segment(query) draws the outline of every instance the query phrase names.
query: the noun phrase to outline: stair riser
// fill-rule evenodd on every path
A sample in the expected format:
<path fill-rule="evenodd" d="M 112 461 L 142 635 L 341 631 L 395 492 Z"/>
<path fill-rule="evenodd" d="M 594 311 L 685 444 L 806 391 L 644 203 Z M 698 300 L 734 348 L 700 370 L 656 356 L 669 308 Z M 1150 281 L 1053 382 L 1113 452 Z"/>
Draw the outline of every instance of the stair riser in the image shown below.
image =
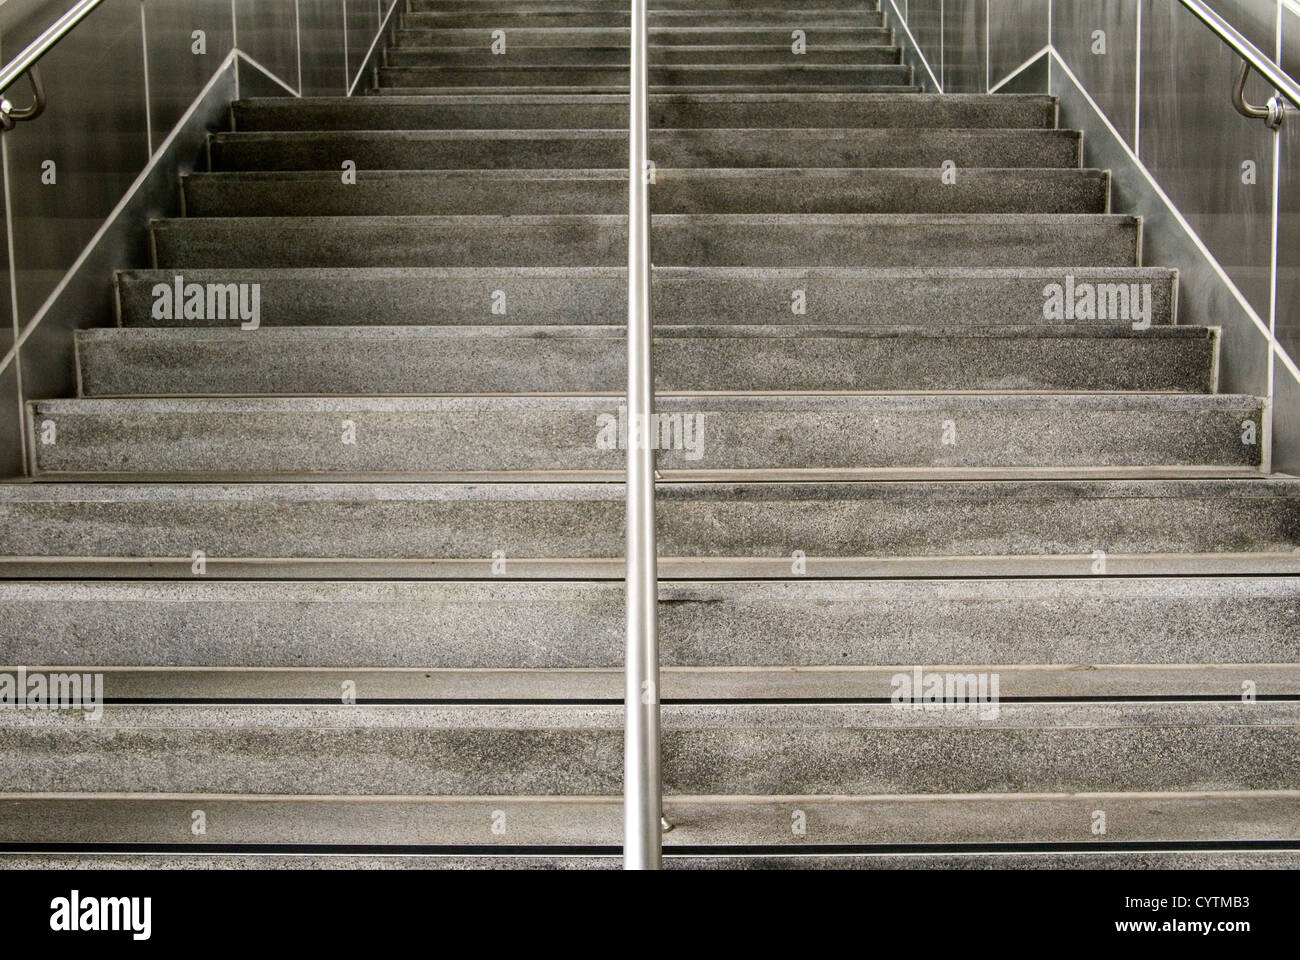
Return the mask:
<path fill-rule="evenodd" d="M 154 337 L 108 333 L 83 335 L 78 342 L 83 396 L 112 396 L 293 394 L 351 396 L 510 393 L 621 394 L 626 386 L 624 345 L 615 337 L 461 337 L 309 336 L 205 335 Z M 657 391 L 734 391 L 1117 390 L 1211 392 L 1215 343 L 1208 337 L 1038 338 L 1020 335 L 970 337 L 702 337 L 658 338 L 655 346 Z"/>
<path fill-rule="evenodd" d="M 647 20 L 650 27 L 673 28 L 773 27 L 784 30 L 789 43 L 789 33 L 795 29 L 813 30 L 830 27 L 844 27 L 859 29 L 883 28 L 883 14 L 874 11 L 798 10 L 787 11 L 760 8 L 751 10 L 650 11 Z M 476 32 L 481 40 L 493 30 L 507 30 L 507 43 L 511 32 L 520 29 L 596 27 L 610 29 L 627 28 L 631 14 L 625 10 L 535 13 L 529 12 L 507 12 L 486 14 L 482 12 L 406 13 L 399 18 L 399 28 L 409 30 L 446 29 L 468 29 Z"/>
<path fill-rule="evenodd" d="M 520 14 L 559 10 L 581 10 L 627 12 L 628 4 L 623 0 L 412 0 L 405 12 L 442 14 L 458 12 L 477 13 L 489 18 L 503 12 L 516 12 Z M 650 11 L 705 11 L 712 10 L 735 12 L 756 6 L 752 0 L 654 0 L 649 5 Z M 880 12 L 880 3 L 868 0 L 816 0 L 808 6 L 817 10 L 844 10 L 856 13 Z M 759 5 L 775 9 L 783 9 L 784 0 Z"/>
<path fill-rule="evenodd" d="M 801 65 L 767 64 L 763 65 L 652 65 L 648 71 L 648 82 L 660 87 L 723 85 L 859 85 L 863 86 L 910 85 L 912 81 L 911 67 L 903 65 Z M 440 88 L 531 85 L 550 87 L 573 86 L 577 87 L 626 85 L 629 79 L 628 68 L 614 65 L 602 67 L 561 66 L 517 67 L 503 64 L 478 67 L 383 67 L 378 70 L 379 88 L 394 87 L 436 87 Z"/>
<path fill-rule="evenodd" d="M 1055 126 L 1055 105 L 1045 97 L 936 97 L 917 94 L 915 100 L 873 95 L 805 94 L 792 95 L 732 95 L 728 96 L 652 94 L 648 116 L 652 127 L 676 129 L 743 128 L 953 128 L 1044 129 Z M 514 129 L 627 129 L 626 95 L 594 97 L 520 97 L 521 102 L 507 97 L 465 102 L 449 96 L 429 98 L 337 98 L 325 101 L 284 99 L 236 102 L 232 109 L 237 131 L 275 130 L 300 131 L 353 130 Z"/>
<path fill-rule="evenodd" d="M 1213 710 L 1096 707 L 1067 710 L 1003 704 L 998 719 L 981 719 L 975 710 L 928 715 L 883 705 L 849 707 L 750 709 L 664 707 L 663 788 L 668 795 L 905 794 L 1296 789 L 1300 784 L 1300 725 L 1292 704 L 1205 705 Z M 617 796 L 622 786 L 621 708 L 296 708 L 108 708 L 101 724 L 45 714 L 6 715 L 0 728 L 0 777 L 26 790 L 208 793 Z M 436 726 L 431 720 L 439 716 L 476 726 Z M 205 726 L 180 725 L 203 716 Z M 1059 725 L 1063 717 L 1074 718 L 1078 726 Z"/>
<path fill-rule="evenodd" d="M 658 495 L 659 546 L 663 558 L 771 558 L 773 571 L 788 579 L 793 550 L 812 558 L 1067 558 L 1077 576 L 1096 568 L 1095 550 L 1111 555 L 1300 553 L 1300 497 L 1247 495 L 1257 481 L 1228 481 L 1232 485 L 1210 497 L 1199 484 L 1102 483 L 793 485 L 665 485 Z M 200 549 L 212 558 L 211 575 L 220 575 L 219 562 L 243 557 L 349 560 L 418 560 L 425 575 L 437 575 L 436 561 L 475 561 L 485 577 L 495 551 L 515 560 L 511 577 L 535 576 L 526 558 L 622 559 L 624 510 L 621 487 L 555 486 L 316 486 L 296 484 L 283 486 L 102 489 L 91 486 L 0 489 L 0 555 L 8 557 L 184 558 L 181 568 L 158 567 L 168 575 L 193 576 L 191 554 Z M 452 563 L 447 572 L 478 566 Z"/>
<path fill-rule="evenodd" d="M 621 322 L 626 315 L 626 282 L 621 270 L 496 271 L 466 269 L 462 271 L 184 271 L 186 283 L 258 283 L 261 287 L 261 322 L 264 327 L 304 325 L 608 324 Z M 1021 321 L 1043 323 L 1044 288 L 1063 279 L 1050 272 L 889 275 L 867 271 L 837 277 L 825 271 L 811 275 L 798 271 L 690 271 L 657 269 L 652 283 L 656 324 L 799 324 L 953 326 L 997 325 Z M 231 321 L 212 319 L 155 319 L 153 289 L 159 284 L 174 285 L 175 273 L 143 271 L 118 274 L 117 284 L 124 326 L 192 327 L 229 326 Z M 1075 270 L 1077 282 L 1150 284 L 1152 294 L 1152 324 L 1159 326 L 1173 321 L 1176 279 L 1170 271 L 1129 269 L 1111 271 Z M 507 313 L 492 313 L 493 290 L 503 294 Z M 793 312 L 796 290 L 804 290 L 804 314 Z"/>
<path fill-rule="evenodd" d="M 394 86 L 367 89 L 364 95 L 389 100 L 396 98 L 466 97 L 579 96 L 621 96 L 627 88 L 627 83 L 544 86 L 534 84 L 520 85 L 484 85 L 448 87 L 404 87 Z M 726 94 L 761 96 L 803 94 L 809 87 L 803 83 L 763 83 L 715 84 L 675 83 L 671 85 L 653 84 L 649 87 L 650 94 L 691 95 L 715 95 L 721 92 Z M 818 93 L 847 95 L 918 94 L 922 89 L 917 85 L 837 84 L 823 84 L 816 87 Z"/>
<path fill-rule="evenodd" d="M 1256 677 L 1261 694 L 1276 689 L 1262 665 L 1300 662 L 1300 581 L 1293 578 L 1113 579 L 776 582 L 662 583 L 658 615 L 664 667 L 979 664 L 1147 664 L 1222 664 L 1246 663 L 1215 690 L 1241 693 L 1239 674 Z M 176 583 L 0 584 L 0 663 L 71 664 L 81 666 L 336 667 L 356 664 L 418 669 L 548 670 L 601 667 L 613 671 L 601 685 L 601 696 L 620 697 L 624 598 L 622 583 L 534 582 L 251 583 L 194 581 Z M 889 697 L 889 676 L 859 674 L 854 697 Z M 1005 670 L 1000 695 L 1014 697 L 1034 679 Z M 337 693 L 338 681 L 324 674 L 306 695 L 321 697 Z M 664 675 L 665 697 L 679 696 L 686 677 Z M 826 694 L 832 681 L 813 678 L 803 696 Z M 126 680 L 109 673 L 105 695 L 119 697 Z M 555 684 L 553 673 L 530 683 L 534 697 Z M 455 697 L 471 698 L 477 690 L 462 675 Z M 375 698 L 376 682 L 358 680 L 359 696 Z M 481 692 L 484 698 L 510 696 L 503 680 L 495 693 Z M 417 682 L 415 695 L 437 696 Z"/>
<path fill-rule="evenodd" d="M 36 447 L 36 472 L 157 476 L 361 474 L 366 475 L 578 472 L 619 478 L 626 467 L 626 451 L 601 446 L 598 404 L 584 410 L 421 412 L 414 410 L 371 412 L 344 408 L 316 413 L 220 411 L 206 414 L 58 413 L 34 411 L 36 422 L 58 424 L 58 443 Z M 903 403 L 879 404 L 875 411 L 803 409 L 760 411 L 712 411 L 709 402 L 661 403 L 662 413 L 681 415 L 657 461 L 660 471 L 737 470 L 859 470 L 1175 466 L 1258 467 L 1260 445 L 1240 442 L 1246 428 L 1259 435 L 1259 410 L 1252 408 L 1208 411 L 1096 410 L 1046 407 L 981 410 L 977 405 L 906 410 Z M 943 445 L 945 423 L 952 423 L 956 443 Z M 616 401 L 609 401 L 603 416 L 617 418 Z M 347 430 L 355 431 L 353 443 L 342 443 Z M 681 437 L 682 423 L 690 423 L 690 436 Z"/>
<path fill-rule="evenodd" d="M 692 176 L 691 171 L 662 170 L 650 200 L 654 213 L 1106 213 L 1110 188 L 1106 176 L 1083 177 L 1067 172 L 1057 176 L 1018 175 L 1013 171 L 970 171 L 952 185 L 941 182 L 938 172 L 855 171 L 853 175 L 832 177 L 718 176 Z M 355 184 L 345 185 L 335 176 L 259 177 L 220 174 L 191 176 L 184 181 L 187 216 L 283 216 L 549 214 L 559 213 L 622 214 L 627 208 L 627 175 L 604 178 L 538 178 L 502 176 L 388 176 L 362 173 Z"/>
<path fill-rule="evenodd" d="M 932 168 L 936 171 L 949 160 L 960 169 L 984 167 L 1079 168 L 1080 138 L 1071 131 L 1016 131 L 960 130 L 929 134 L 918 130 L 790 131 L 777 129 L 723 132 L 702 130 L 660 132 L 651 135 L 650 153 L 658 168 L 712 168 L 887 167 Z M 509 169 L 621 169 L 626 166 L 627 140 L 623 133 L 567 131 L 561 136 L 545 131 L 471 134 L 430 132 L 416 133 L 223 134 L 211 139 L 212 169 L 226 171 L 337 170 L 345 160 L 355 163 L 358 170 Z"/>
<path fill-rule="evenodd" d="M 624 698 L 623 667 L 506 668 L 352 667 L 302 668 L 295 663 L 286 667 L 242 666 L 238 670 L 216 667 L 103 666 L 92 669 L 105 672 L 105 695 L 116 702 L 187 702 L 336 703 L 341 692 L 341 673 L 355 683 L 363 703 L 376 704 L 427 702 L 494 704 L 517 702 L 618 703 Z M 1246 689 L 1256 689 L 1274 698 L 1300 698 L 1300 664 L 1079 665 L 1074 663 L 1026 666 L 980 663 L 947 667 L 960 673 L 999 673 L 1002 700 L 1203 698 L 1238 700 Z M 660 687 L 665 702 L 785 701 L 791 703 L 889 701 L 900 667 L 841 664 L 773 667 L 664 667 Z M 621 644 L 621 634 L 611 641 L 616 649 Z M 369 662 L 367 654 L 359 654 L 359 662 Z"/>
<path fill-rule="evenodd" d="M 620 846 L 622 839 L 622 809 L 613 799 L 515 799 L 261 800 L 249 797 L 99 798 L 84 795 L 36 801 L 6 798 L 0 809 L 0 843 L 186 843 L 197 853 L 210 844 L 280 844 L 486 846 Z M 670 798 L 663 809 L 674 828 L 662 838 L 667 847 L 724 845 L 782 846 L 797 841 L 809 844 L 1006 843 L 1077 843 L 1089 840 L 1094 811 L 1102 807 L 1115 825 L 1105 837 L 1112 842 L 1294 841 L 1300 838 L 1296 793 L 1280 791 L 1248 796 L 1230 793 L 1131 797 L 1116 793 L 1082 798 L 984 799 L 926 799 L 787 797 L 777 801 Z M 210 827 L 197 838 L 187 828 L 195 809 L 204 810 Z M 806 833 L 795 837 L 790 827 L 801 812 Z"/>
<path fill-rule="evenodd" d="M 745 22 L 724 26 L 705 25 L 692 27 L 661 25 L 652 20 L 648 34 L 649 44 L 665 46 L 759 44 L 789 50 L 793 28 Z M 628 46 L 630 30 L 626 27 L 556 27 L 516 26 L 507 32 L 507 47 L 552 46 Z M 407 47 L 489 47 L 492 41 L 489 30 L 478 27 L 406 27 L 395 30 L 395 49 Z M 893 44 L 895 40 L 891 30 L 882 27 L 856 26 L 829 26 L 818 20 L 796 27 L 804 30 L 810 48 L 833 45 L 858 46 L 864 48 Z"/>
<path fill-rule="evenodd" d="M 1286 849 L 1224 852 L 1209 850 L 1134 853 L 1101 849 L 1085 852 L 990 853 L 904 853 L 831 855 L 814 852 L 797 855 L 734 855 L 688 856 L 669 853 L 663 857 L 663 869 L 674 870 L 972 870 L 1006 869 L 1065 870 L 1296 870 L 1300 865 L 1300 852 Z M 582 856 L 559 854 L 521 855 L 469 855 L 443 854 L 400 855 L 328 854 L 202 854 L 197 851 L 183 854 L 32 854 L 0 853 L 0 865 L 11 870 L 97 870 L 101 869 L 304 870 L 622 870 L 624 863 L 621 853 Z"/>
<path fill-rule="evenodd" d="M 1138 264 L 1138 222 L 1124 217 L 968 219 L 953 218 L 876 220 L 861 216 L 664 216 L 655 219 L 652 258 L 660 266 L 988 267 L 1073 265 L 1077 267 L 1124 267 Z M 626 262 L 626 220 L 612 217 L 507 218 L 400 218 L 242 218 L 156 221 L 152 227 L 158 269 L 238 267 L 621 266 Z"/>
<path fill-rule="evenodd" d="M 621 46 L 557 47 L 509 46 L 504 54 L 494 54 L 486 44 L 470 48 L 424 47 L 411 46 L 390 48 L 385 55 L 385 67 L 518 67 L 557 66 L 586 67 L 602 65 L 628 66 L 630 54 L 625 43 Z M 707 45 L 655 46 L 649 49 L 650 66 L 673 64 L 764 65 L 838 64 L 858 66 L 900 64 L 901 48 L 886 45 L 863 47 L 809 48 L 804 54 L 794 54 L 787 43 L 783 46 L 737 45 L 733 46 Z"/>

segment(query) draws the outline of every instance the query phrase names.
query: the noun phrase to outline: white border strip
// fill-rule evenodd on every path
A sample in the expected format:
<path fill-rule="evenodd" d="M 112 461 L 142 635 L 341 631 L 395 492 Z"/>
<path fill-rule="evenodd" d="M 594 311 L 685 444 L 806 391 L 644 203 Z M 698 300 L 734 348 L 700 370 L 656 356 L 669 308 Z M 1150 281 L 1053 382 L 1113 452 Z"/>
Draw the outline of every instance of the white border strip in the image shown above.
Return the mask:
<path fill-rule="evenodd" d="M 986 58 L 985 81 L 985 91 L 988 91 L 991 83 L 991 4 L 992 0 L 985 0 L 984 6 L 985 24 L 985 46 Z"/>
<path fill-rule="evenodd" d="M 349 88 L 349 61 L 348 26 L 348 4 L 347 0 L 341 0 L 341 4 L 343 17 L 343 27 L 342 31 L 343 45 L 344 81 L 345 96 Z"/>
<path fill-rule="evenodd" d="M 1028 59 L 1014 69 L 988 90 L 990 94 L 997 92 L 1009 82 L 1017 77 L 1044 57 L 1049 55 L 1052 51 L 1051 45 L 1045 45 L 1036 52 Z"/>
<path fill-rule="evenodd" d="M 234 48 L 232 53 L 262 73 L 296 98 L 301 98 L 301 92 L 296 90 L 272 71 L 239 48 Z"/>
<path fill-rule="evenodd" d="M 911 32 L 905 16 L 898 11 L 896 0 L 888 0 L 903 28 L 912 46 L 935 86 L 938 93 L 943 93 L 943 87 L 936 77 L 928 61 Z"/>
<path fill-rule="evenodd" d="M 1133 153 L 1140 156 L 1140 151 L 1142 92 L 1142 6 L 1140 1 L 1136 6 L 1135 53 L 1135 103 L 1133 143 Z"/>
<path fill-rule="evenodd" d="M 347 91 L 347 96 L 353 96 L 357 86 L 361 81 L 371 57 L 384 35 L 398 4 L 398 0 L 392 0 L 387 14 L 383 17 L 373 40 L 364 57 L 356 76 Z"/>
<path fill-rule="evenodd" d="M 144 114 L 146 125 L 146 133 L 147 149 L 150 156 L 153 152 L 152 125 L 152 104 L 149 79 L 149 59 L 146 10 L 144 0 L 141 0 L 140 7 L 142 51 L 142 67 L 144 94 Z"/>
<path fill-rule="evenodd" d="M 19 311 L 16 279 L 14 275 L 15 250 L 11 196 L 10 189 L 8 137 L 0 137 L 0 173 L 3 177 L 3 198 L 5 206 L 5 227 L 8 262 L 10 266 L 9 294 L 11 310 L 11 323 L 15 349 L 19 339 Z M 31 465 L 28 452 L 27 422 L 25 396 L 22 384 L 22 369 L 20 364 L 14 363 L 18 404 L 19 436 L 21 452 L 21 462 L 24 476 L 30 475 Z M 9 361 L 8 357 L 0 366 L 0 373 L 7 369 Z"/>

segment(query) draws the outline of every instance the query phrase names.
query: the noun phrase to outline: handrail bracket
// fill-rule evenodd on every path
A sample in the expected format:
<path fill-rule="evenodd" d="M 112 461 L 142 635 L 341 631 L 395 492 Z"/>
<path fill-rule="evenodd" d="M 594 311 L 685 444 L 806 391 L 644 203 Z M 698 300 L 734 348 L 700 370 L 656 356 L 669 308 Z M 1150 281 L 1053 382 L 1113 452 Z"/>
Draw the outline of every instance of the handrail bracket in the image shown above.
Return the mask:
<path fill-rule="evenodd" d="M 9 131 L 15 128 L 17 122 L 34 120 L 44 112 L 46 105 L 46 97 L 38 66 L 34 63 L 24 74 L 27 78 L 32 89 L 33 99 L 31 106 L 20 108 L 15 107 L 7 97 L 0 96 L 0 131 Z"/>
<path fill-rule="evenodd" d="M 1253 68 L 1249 61 L 1243 61 L 1241 70 L 1234 88 L 1232 102 L 1236 111 L 1247 118 L 1264 120 L 1271 130 L 1277 131 L 1281 126 L 1285 115 L 1285 106 L 1283 100 L 1275 94 L 1264 106 L 1255 106 L 1246 99 L 1245 88 Z"/>

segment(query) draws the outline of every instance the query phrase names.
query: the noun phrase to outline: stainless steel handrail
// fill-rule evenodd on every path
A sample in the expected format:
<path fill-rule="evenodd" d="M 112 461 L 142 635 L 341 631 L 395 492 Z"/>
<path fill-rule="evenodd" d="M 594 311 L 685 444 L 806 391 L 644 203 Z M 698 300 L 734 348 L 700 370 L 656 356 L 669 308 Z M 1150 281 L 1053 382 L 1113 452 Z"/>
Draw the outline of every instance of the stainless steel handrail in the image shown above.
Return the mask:
<path fill-rule="evenodd" d="M 647 0 L 631 0 L 630 63 L 628 268 L 626 543 L 626 649 L 624 783 L 624 869 L 658 869 L 661 864 L 661 821 L 659 667 L 657 632 L 657 577 L 654 452 L 650 440 L 653 405 L 650 232 L 648 195 L 651 177 L 648 153 Z"/>
<path fill-rule="evenodd" d="M 1274 130 L 1281 125 L 1285 107 L 1276 95 L 1263 107 L 1256 107 L 1245 101 L 1244 94 L 1245 81 L 1251 69 L 1259 73 L 1296 108 L 1300 108 L 1300 85 L 1273 60 L 1265 54 L 1218 13 L 1201 0 L 1180 0 L 1181 4 L 1211 30 L 1245 62 L 1233 94 L 1233 103 L 1238 112 L 1248 117 L 1265 120 Z"/>
<path fill-rule="evenodd" d="M 41 58 L 104 1 L 102 0 L 79 0 L 74 5 L 0 70 L 0 97 L 25 74 L 29 77 L 33 89 L 34 101 L 30 108 L 15 109 L 7 99 L 0 100 L 0 129 L 10 130 L 17 121 L 36 119 L 43 111 L 45 106 L 45 98 L 37 67 Z"/>

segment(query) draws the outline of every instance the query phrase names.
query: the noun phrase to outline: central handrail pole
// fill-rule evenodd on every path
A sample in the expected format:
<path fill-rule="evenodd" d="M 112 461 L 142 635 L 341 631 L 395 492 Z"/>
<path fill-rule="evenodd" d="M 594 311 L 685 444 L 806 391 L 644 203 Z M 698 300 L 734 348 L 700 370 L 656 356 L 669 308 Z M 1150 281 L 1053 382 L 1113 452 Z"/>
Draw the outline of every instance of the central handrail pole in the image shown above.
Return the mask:
<path fill-rule="evenodd" d="M 650 430 L 653 401 L 650 236 L 648 193 L 651 176 L 648 159 L 647 0 L 631 0 L 630 59 L 627 387 L 626 566 L 626 660 L 624 786 L 624 869 L 659 869 L 661 865 L 661 823 L 659 665 L 657 633 L 657 570 L 654 501 L 655 469 Z"/>

